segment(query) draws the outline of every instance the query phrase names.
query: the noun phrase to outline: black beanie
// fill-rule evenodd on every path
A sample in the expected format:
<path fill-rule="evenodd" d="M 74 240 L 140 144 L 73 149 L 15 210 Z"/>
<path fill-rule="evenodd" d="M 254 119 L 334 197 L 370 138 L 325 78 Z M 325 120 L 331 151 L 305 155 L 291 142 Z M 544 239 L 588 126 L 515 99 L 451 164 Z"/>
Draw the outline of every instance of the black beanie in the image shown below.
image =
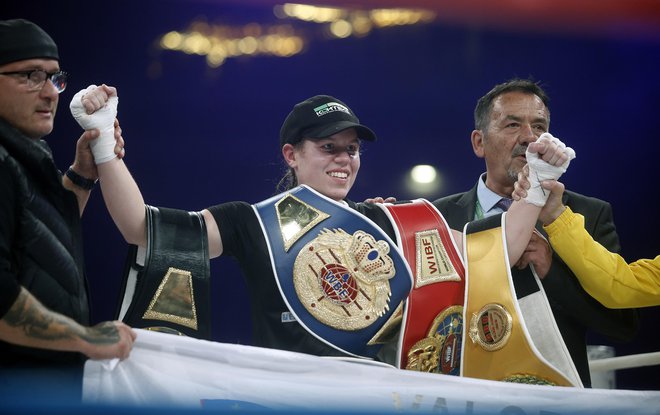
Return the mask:
<path fill-rule="evenodd" d="M 45 31 L 35 24 L 29 21 L 22 19 L 0 20 L 0 65 L 22 60 L 40 58 L 60 60 L 59 58 L 57 46 L 53 40 Z"/>

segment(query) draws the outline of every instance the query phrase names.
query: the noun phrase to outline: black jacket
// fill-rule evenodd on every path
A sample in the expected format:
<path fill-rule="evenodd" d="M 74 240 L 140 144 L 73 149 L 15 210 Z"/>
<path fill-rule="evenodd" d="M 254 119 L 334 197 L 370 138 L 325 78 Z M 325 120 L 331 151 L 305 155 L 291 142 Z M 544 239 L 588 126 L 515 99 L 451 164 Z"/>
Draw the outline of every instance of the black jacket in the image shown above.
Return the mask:
<path fill-rule="evenodd" d="M 586 333 L 588 329 L 617 340 L 630 340 L 637 334 L 639 327 L 638 311 L 634 310 L 615 310 L 606 308 L 586 293 L 574 275 L 559 257 L 553 253 L 552 264 L 547 276 L 542 280 L 543 287 L 549 300 L 556 322 L 584 385 L 591 386 L 586 349 Z M 574 212 L 582 214 L 585 218 L 585 228 L 596 240 L 611 251 L 617 252 L 621 249 L 613 220 L 612 210 L 610 204 L 598 199 L 581 195 L 574 192 L 566 191 L 563 200 Z M 463 229 L 464 224 L 474 219 L 477 196 L 477 184 L 470 191 L 452 195 L 437 200 L 433 203 L 443 215 L 451 228 L 459 230 Z M 513 267 L 514 279 L 517 269 Z"/>
<path fill-rule="evenodd" d="M 0 118 L 0 316 L 4 316 L 16 299 L 19 285 L 24 287 L 47 308 L 67 316 L 84 325 L 89 325 L 89 310 L 87 286 L 83 270 L 82 240 L 79 209 L 75 195 L 62 186 L 62 175 L 56 167 L 49 149 L 44 141 L 29 139 Z M 0 368 L 12 368 L 72 366 L 82 368 L 83 356 L 77 353 L 61 352 L 22 347 L 0 341 Z"/>

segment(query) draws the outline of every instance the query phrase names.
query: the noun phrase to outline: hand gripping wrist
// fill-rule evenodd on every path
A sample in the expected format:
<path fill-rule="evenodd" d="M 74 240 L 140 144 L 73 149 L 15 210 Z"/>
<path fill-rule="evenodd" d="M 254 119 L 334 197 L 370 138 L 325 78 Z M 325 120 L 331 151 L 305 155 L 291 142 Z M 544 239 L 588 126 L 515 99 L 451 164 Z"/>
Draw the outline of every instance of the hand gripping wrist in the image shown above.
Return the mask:
<path fill-rule="evenodd" d="M 82 101 L 84 95 L 93 91 L 98 87 L 91 85 L 89 87 L 80 91 L 74 95 L 70 104 L 70 110 L 73 116 L 82 128 L 86 130 L 97 129 L 100 131 L 100 136 L 90 142 L 91 149 L 96 165 L 115 159 L 114 149 L 116 142 L 114 135 L 114 122 L 117 114 L 118 98 L 117 96 L 110 97 L 105 105 L 91 114 L 87 114 L 83 106 Z"/>
<path fill-rule="evenodd" d="M 92 190 L 95 186 L 99 179 L 92 179 L 86 178 L 82 176 L 73 170 L 73 165 L 65 172 L 65 174 L 73 184 L 85 190 Z"/>
<path fill-rule="evenodd" d="M 549 133 L 544 133 L 539 137 L 537 141 L 545 140 L 556 144 L 568 157 L 567 161 L 559 166 L 552 165 L 542 159 L 538 153 L 534 153 L 527 150 L 526 157 L 529 168 L 529 176 L 530 188 L 527 192 L 527 197 L 524 198 L 525 201 L 540 207 L 544 206 L 549 194 L 547 190 L 542 188 L 541 182 L 547 180 L 558 180 L 567 169 L 571 160 L 575 158 L 575 153 L 573 149 L 565 146 L 563 142 Z"/>

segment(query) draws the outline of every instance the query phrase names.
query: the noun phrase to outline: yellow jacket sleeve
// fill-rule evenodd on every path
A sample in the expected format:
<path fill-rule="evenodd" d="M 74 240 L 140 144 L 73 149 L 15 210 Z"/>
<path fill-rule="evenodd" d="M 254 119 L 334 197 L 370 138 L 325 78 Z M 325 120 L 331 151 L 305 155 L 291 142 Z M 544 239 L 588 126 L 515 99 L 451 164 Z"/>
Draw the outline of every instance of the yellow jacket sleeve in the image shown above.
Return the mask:
<path fill-rule="evenodd" d="M 592 238 L 584 227 L 584 217 L 573 212 L 568 208 L 552 223 L 544 227 L 548 234 L 552 247 L 578 278 L 580 283 L 589 294 L 608 308 L 623 308 L 653 306 L 660 305 L 660 255 L 652 259 L 644 259 L 628 264 L 620 255 L 610 252 Z"/>

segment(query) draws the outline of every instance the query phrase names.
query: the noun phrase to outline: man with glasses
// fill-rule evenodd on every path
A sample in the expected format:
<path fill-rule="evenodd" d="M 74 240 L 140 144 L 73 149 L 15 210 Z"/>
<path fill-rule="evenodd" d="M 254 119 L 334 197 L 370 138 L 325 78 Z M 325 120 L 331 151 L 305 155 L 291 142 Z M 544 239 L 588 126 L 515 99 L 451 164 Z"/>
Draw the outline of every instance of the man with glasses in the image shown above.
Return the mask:
<path fill-rule="evenodd" d="M 68 74 L 64 71 L 60 71 L 49 73 L 41 69 L 30 69 L 32 70 L 1 72 L 0 75 L 15 75 L 27 78 L 28 89 L 33 90 L 41 90 L 43 87 L 47 79 L 51 81 L 58 93 L 63 92 L 66 87 Z"/>
<path fill-rule="evenodd" d="M 59 95 L 67 85 L 67 74 L 60 70 L 58 49 L 51 37 L 35 24 L 25 20 L 0 20 L 0 393 L 29 393 L 32 399 L 40 387 L 48 387 L 50 397 L 81 399 L 83 365 L 86 357 L 96 359 L 127 358 L 136 335 L 131 328 L 120 322 L 104 322 L 90 327 L 87 284 L 83 268 L 82 239 L 80 218 L 98 175 L 90 147 L 91 142 L 101 134 L 98 130 L 87 131 L 78 141 L 74 163 L 64 175 L 57 169 L 48 146 L 42 139 L 52 131 Z M 117 154 L 123 155 L 121 135 L 117 130 Z"/>

